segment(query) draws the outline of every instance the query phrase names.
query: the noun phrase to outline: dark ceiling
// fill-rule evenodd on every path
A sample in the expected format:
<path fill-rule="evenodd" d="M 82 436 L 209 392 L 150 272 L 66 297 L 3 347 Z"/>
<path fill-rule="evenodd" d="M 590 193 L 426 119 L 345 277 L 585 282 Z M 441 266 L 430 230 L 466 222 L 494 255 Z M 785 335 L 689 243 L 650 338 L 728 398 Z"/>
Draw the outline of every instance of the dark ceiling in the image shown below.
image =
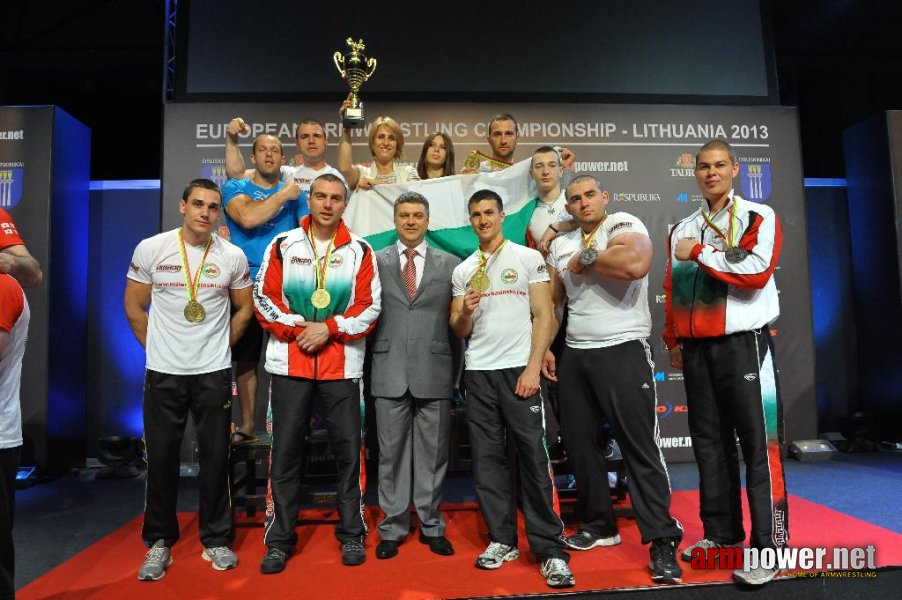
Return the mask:
<path fill-rule="evenodd" d="M 92 179 L 159 178 L 161 143 L 161 106 L 164 0 L 96 1 L 46 0 L 39 3 L 22 0 L 5 0 L 4 20 L 0 21 L 0 105 L 56 104 L 92 128 Z M 894 1 L 858 0 L 811 1 L 773 0 L 767 4 L 772 28 L 781 104 L 799 106 L 805 177 L 844 177 L 841 131 L 880 110 L 902 109 L 902 3 Z M 712 51 L 716 51 L 716 40 L 712 40 Z"/>

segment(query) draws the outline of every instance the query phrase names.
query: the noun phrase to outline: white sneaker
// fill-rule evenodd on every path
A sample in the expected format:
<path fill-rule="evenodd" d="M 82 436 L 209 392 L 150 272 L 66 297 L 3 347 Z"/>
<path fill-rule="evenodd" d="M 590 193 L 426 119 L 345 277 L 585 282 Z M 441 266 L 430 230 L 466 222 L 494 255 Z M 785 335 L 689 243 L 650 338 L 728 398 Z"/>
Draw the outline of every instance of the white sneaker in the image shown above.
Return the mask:
<path fill-rule="evenodd" d="M 165 574 L 165 570 L 171 565 L 173 561 L 170 548 L 166 547 L 163 540 L 157 540 L 150 548 L 146 554 L 146 558 L 139 569 L 138 574 L 138 579 L 142 581 L 156 581 L 162 578 Z"/>
<path fill-rule="evenodd" d="M 728 548 L 742 548 L 742 543 L 728 544 L 719 543 L 707 538 L 704 538 L 700 540 L 684 549 L 680 556 L 685 561 L 692 561 L 692 551 L 698 548 L 707 551 L 705 550 Z"/>
<path fill-rule="evenodd" d="M 560 588 L 573 587 L 575 584 L 575 579 L 566 561 L 560 558 L 551 558 L 544 560 L 540 567 L 540 574 L 545 577 L 547 585 L 553 588 Z"/>
<path fill-rule="evenodd" d="M 515 560 L 519 557 L 519 552 L 516 548 L 496 542 L 492 542 L 481 555 L 476 559 L 476 567 L 483 569 L 491 570 L 500 568 L 504 562 Z"/>
<path fill-rule="evenodd" d="M 205 548 L 201 555 L 203 559 L 212 563 L 212 567 L 216 570 L 221 571 L 232 569 L 236 567 L 238 563 L 238 559 L 234 552 L 226 546 L 213 547 Z"/>
<path fill-rule="evenodd" d="M 756 567 L 747 571 L 740 569 L 734 570 L 732 576 L 733 580 L 740 583 L 751 586 L 761 586 L 768 583 L 781 573 L 781 570 L 776 568 L 770 569 L 760 567 Z"/>

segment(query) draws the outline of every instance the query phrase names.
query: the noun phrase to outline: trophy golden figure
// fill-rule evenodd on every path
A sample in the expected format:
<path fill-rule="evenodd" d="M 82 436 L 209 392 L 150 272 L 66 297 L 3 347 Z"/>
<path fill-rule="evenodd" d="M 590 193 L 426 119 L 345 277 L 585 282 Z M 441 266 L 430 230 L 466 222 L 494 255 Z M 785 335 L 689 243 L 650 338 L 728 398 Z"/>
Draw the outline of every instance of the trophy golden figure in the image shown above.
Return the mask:
<path fill-rule="evenodd" d="M 343 118 L 343 127 L 348 128 L 361 128 L 364 123 L 363 107 L 357 94 L 362 84 L 370 78 L 375 70 L 377 62 L 375 58 L 367 58 L 363 53 L 365 45 L 361 37 L 356 43 L 352 38 L 347 38 L 346 43 L 351 50 L 343 55 L 337 50 L 333 56 L 334 62 L 342 78 L 346 80 L 351 90 L 350 100 L 351 106 L 346 109 Z"/>

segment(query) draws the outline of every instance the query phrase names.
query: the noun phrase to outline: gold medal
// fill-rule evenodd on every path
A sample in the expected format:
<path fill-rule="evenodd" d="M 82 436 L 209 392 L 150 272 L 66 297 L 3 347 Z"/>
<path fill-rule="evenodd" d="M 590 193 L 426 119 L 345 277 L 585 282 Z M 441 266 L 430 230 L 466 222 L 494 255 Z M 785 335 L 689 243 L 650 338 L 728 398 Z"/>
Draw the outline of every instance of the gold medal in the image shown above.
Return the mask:
<path fill-rule="evenodd" d="M 471 289 L 480 293 L 486 292 L 490 286 L 490 279 L 484 270 L 477 270 L 469 280 L 468 285 Z"/>
<path fill-rule="evenodd" d="M 311 302 L 314 307 L 318 309 L 323 309 L 327 307 L 331 301 L 331 297 L 329 292 L 326 289 L 320 288 L 315 290 L 311 296 Z"/>
<path fill-rule="evenodd" d="M 183 312 L 186 320 L 191 323 L 198 323 L 204 320 L 205 316 L 205 309 L 198 301 L 190 300 L 186 305 Z"/>

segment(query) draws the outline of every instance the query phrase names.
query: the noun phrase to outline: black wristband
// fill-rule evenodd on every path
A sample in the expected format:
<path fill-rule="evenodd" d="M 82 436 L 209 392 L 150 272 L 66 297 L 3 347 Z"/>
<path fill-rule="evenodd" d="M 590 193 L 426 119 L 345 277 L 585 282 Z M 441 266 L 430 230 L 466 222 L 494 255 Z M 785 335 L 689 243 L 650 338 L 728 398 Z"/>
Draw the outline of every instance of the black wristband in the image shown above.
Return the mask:
<path fill-rule="evenodd" d="M 549 225 L 548 228 L 555 232 L 556 234 L 559 233 L 558 229 L 556 229 L 553 225 Z"/>

